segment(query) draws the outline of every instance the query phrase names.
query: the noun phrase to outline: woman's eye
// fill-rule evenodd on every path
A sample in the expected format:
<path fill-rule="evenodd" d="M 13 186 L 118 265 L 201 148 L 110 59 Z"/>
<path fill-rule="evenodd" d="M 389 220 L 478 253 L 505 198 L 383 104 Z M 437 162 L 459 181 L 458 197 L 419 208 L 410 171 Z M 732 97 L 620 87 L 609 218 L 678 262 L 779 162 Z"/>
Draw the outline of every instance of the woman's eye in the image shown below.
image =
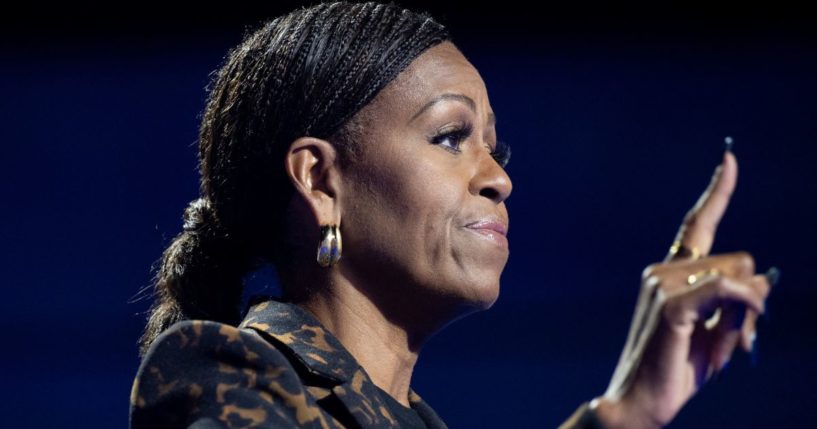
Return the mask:
<path fill-rule="evenodd" d="M 453 152 L 460 152 L 460 143 L 470 135 L 471 128 L 467 126 L 465 127 L 441 133 L 432 138 L 431 143 L 436 145 L 440 145 L 446 149 Z"/>

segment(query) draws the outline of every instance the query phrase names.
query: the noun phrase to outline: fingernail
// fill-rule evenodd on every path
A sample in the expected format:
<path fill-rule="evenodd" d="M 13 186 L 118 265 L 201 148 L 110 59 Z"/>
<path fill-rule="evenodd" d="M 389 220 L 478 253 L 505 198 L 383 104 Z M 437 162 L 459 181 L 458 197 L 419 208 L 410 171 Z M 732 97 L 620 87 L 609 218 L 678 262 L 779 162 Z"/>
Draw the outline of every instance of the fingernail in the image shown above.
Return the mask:
<path fill-rule="evenodd" d="M 707 379 L 710 379 L 712 382 L 716 382 L 719 378 L 719 371 L 715 370 L 715 368 L 714 364 L 710 363 L 707 369 L 707 373 L 708 375 Z"/>
<path fill-rule="evenodd" d="M 772 266 L 774 267 L 769 268 L 765 274 L 766 275 L 769 282 L 772 286 L 776 285 L 778 283 L 780 275 L 780 270 L 776 267 Z"/>
<path fill-rule="evenodd" d="M 724 150 L 727 152 L 731 152 L 734 141 L 732 137 L 730 136 L 726 136 L 724 140 Z"/>
<path fill-rule="evenodd" d="M 771 286 L 775 286 L 779 282 L 780 276 L 780 271 L 777 267 L 771 266 L 773 267 L 769 268 L 765 274 L 766 277 Z M 764 312 L 762 316 L 766 323 L 768 323 L 770 316 L 768 306 L 764 306 Z"/>
<path fill-rule="evenodd" d="M 726 361 L 719 370 L 715 370 L 712 379 L 715 383 L 716 382 L 723 379 L 723 375 L 722 375 L 728 366 L 729 362 L 730 361 Z"/>
<path fill-rule="evenodd" d="M 758 361 L 758 348 L 756 340 L 757 337 L 756 332 L 753 332 L 750 337 L 751 350 L 750 357 L 752 368 L 757 367 Z"/>

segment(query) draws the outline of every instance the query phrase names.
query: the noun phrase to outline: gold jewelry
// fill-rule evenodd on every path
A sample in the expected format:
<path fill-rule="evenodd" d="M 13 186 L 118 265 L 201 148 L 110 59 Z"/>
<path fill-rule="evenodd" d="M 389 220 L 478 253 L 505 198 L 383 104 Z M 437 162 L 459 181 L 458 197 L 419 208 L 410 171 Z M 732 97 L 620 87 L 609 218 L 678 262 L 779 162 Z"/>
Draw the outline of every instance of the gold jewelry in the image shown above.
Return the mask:
<path fill-rule="evenodd" d="M 675 258 L 676 256 L 683 257 L 691 257 L 692 260 L 698 259 L 702 256 L 700 252 L 696 246 L 690 249 L 683 245 L 680 240 L 676 240 L 671 246 L 669 252 L 670 258 Z"/>
<path fill-rule="evenodd" d="M 694 274 L 689 275 L 687 279 L 688 285 L 692 285 L 702 278 L 709 275 L 720 275 L 720 270 L 713 268 L 708 269 L 700 271 Z"/>
<path fill-rule="evenodd" d="M 714 267 L 709 269 L 700 271 L 694 274 L 689 275 L 687 279 L 688 285 L 692 286 L 703 277 L 711 275 L 720 275 L 720 271 Z M 720 320 L 721 313 L 721 309 L 719 306 L 708 319 L 704 323 L 706 329 L 710 330 L 714 328 Z"/>
<path fill-rule="evenodd" d="M 342 243 L 341 234 L 338 226 L 334 224 L 330 225 L 321 225 L 321 240 L 318 247 L 317 258 L 318 263 L 323 267 L 330 267 L 337 264 L 341 256 L 342 250 Z"/>

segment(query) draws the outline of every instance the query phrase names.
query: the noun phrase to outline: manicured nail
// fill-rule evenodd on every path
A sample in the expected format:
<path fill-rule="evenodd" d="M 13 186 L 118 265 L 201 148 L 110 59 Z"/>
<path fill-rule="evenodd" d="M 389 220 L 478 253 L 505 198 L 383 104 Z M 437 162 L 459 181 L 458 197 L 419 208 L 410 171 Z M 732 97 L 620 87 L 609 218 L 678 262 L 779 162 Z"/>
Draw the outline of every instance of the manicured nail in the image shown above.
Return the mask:
<path fill-rule="evenodd" d="M 710 364 L 709 371 L 713 373 L 711 378 L 713 382 L 717 382 L 719 380 L 723 378 L 722 374 L 727 368 L 730 362 L 730 358 L 727 358 L 721 365 L 719 369 L 716 368 L 719 368 L 715 365 Z"/>
<path fill-rule="evenodd" d="M 750 355 L 751 365 L 753 368 L 758 366 L 758 346 L 756 341 L 757 337 L 756 332 L 753 332 L 750 336 L 751 351 Z"/>
<path fill-rule="evenodd" d="M 724 140 L 724 147 L 725 151 L 730 152 L 732 151 L 732 147 L 734 142 L 733 138 L 731 136 L 727 136 Z"/>
<path fill-rule="evenodd" d="M 713 375 L 712 377 L 712 381 L 714 382 L 718 382 L 723 379 L 723 375 L 722 375 L 725 368 L 725 367 L 718 370 L 716 370 Z"/>
<path fill-rule="evenodd" d="M 766 275 L 768 279 L 770 284 L 773 286 L 777 284 L 779 280 L 780 274 L 780 270 L 777 268 L 773 266 L 773 267 L 769 268 L 765 274 Z"/>
<path fill-rule="evenodd" d="M 706 371 L 706 373 L 704 377 L 704 380 L 713 380 L 715 376 L 714 364 L 710 361 L 707 366 Z"/>
<path fill-rule="evenodd" d="M 774 287 L 779 281 L 780 277 L 780 271 L 777 267 L 773 267 L 769 268 L 765 274 L 770 285 Z M 765 306 L 765 311 L 762 317 L 767 324 L 770 317 L 768 306 Z"/>

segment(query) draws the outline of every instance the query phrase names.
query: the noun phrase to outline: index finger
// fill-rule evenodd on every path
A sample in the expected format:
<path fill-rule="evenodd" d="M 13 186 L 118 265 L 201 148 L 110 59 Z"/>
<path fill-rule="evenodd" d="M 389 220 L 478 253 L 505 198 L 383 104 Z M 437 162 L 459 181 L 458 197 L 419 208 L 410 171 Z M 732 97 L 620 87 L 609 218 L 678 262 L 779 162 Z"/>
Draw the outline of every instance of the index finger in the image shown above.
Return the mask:
<path fill-rule="evenodd" d="M 692 255 L 672 251 L 667 256 L 666 261 L 707 256 L 711 250 L 717 228 L 725 212 L 736 185 L 737 177 L 737 161 L 731 150 L 726 150 L 721 164 L 717 167 L 709 185 L 692 208 L 687 213 L 674 241 L 673 247 L 679 244 L 687 249 L 694 250 Z"/>

